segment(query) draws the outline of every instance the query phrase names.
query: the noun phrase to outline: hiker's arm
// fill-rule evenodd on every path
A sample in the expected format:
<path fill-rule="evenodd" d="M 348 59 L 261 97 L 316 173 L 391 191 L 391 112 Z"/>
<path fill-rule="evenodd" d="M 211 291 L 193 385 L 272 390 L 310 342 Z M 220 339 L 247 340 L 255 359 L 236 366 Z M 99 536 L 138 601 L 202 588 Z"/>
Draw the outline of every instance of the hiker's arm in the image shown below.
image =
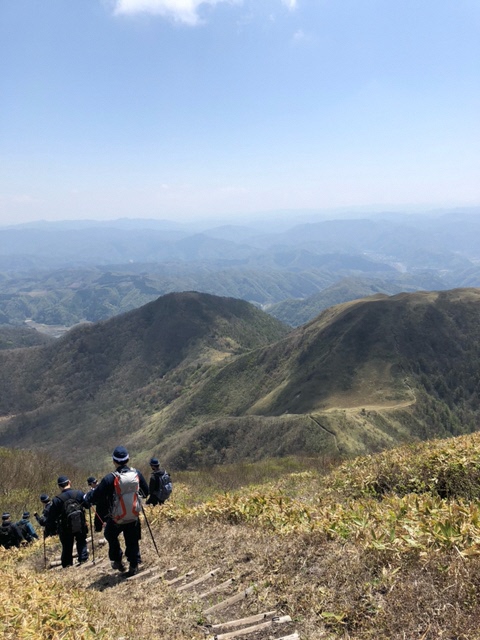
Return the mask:
<path fill-rule="evenodd" d="M 143 475 L 139 471 L 139 487 L 142 497 L 146 498 L 149 494 L 149 486 L 145 479 Z"/>

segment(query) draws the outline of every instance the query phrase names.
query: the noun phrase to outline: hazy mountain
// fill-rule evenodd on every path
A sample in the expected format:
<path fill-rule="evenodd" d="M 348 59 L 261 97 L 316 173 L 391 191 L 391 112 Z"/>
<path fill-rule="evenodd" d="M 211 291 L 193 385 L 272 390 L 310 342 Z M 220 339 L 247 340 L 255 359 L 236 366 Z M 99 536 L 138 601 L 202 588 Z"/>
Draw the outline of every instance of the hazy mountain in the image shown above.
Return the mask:
<path fill-rule="evenodd" d="M 195 293 L 170 294 L 134 311 L 98 324 L 76 328 L 52 345 L 0 352 L 1 415 L 0 445 L 45 448 L 62 457 L 74 452 L 78 460 L 101 460 L 119 440 L 142 455 L 155 450 L 170 464 L 180 467 L 291 453 L 333 452 L 344 455 L 377 450 L 407 441 L 474 431 L 478 422 L 480 377 L 480 289 L 464 290 L 377 296 L 332 307 L 307 324 L 287 334 L 284 326 L 246 302 Z"/>
<path fill-rule="evenodd" d="M 373 279 L 384 283 L 380 289 L 386 292 L 447 289 L 466 286 L 480 286 L 479 216 L 470 211 L 451 211 L 428 215 L 372 214 L 368 217 L 326 219 L 310 215 L 311 221 L 297 224 L 285 214 L 276 220 L 249 220 L 244 224 L 178 223 L 166 220 L 140 220 L 43 222 L 0 228 L 0 323 L 21 324 L 29 319 L 39 324 L 72 326 L 85 320 L 95 322 L 138 307 L 168 292 L 193 290 L 247 300 L 275 313 L 292 325 L 308 320 L 328 304 L 341 301 L 327 292 L 322 300 L 322 291 L 345 278 Z M 342 298 L 348 300 L 362 294 L 353 290 Z M 304 310 L 295 311 L 299 300 L 304 300 Z M 283 310 L 274 310 L 271 305 L 285 303 Z M 305 300 L 319 294 L 319 300 Z"/>
<path fill-rule="evenodd" d="M 403 292 L 413 292 L 418 290 L 435 288 L 440 290 L 446 288 L 441 279 L 428 274 L 427 278 L 422 278 L 420 273 L 415 277 L 399 275 L 397 279 L 390 279 L 349 277 L 343 278 L 320 292 L 301 300 L 286 300 L 268 307 L 267 312 L 290 326 L 299 326 L 306 323 L 314 318 L 327 308 L 338 304 L 378 294 L 392 295 Z"/>

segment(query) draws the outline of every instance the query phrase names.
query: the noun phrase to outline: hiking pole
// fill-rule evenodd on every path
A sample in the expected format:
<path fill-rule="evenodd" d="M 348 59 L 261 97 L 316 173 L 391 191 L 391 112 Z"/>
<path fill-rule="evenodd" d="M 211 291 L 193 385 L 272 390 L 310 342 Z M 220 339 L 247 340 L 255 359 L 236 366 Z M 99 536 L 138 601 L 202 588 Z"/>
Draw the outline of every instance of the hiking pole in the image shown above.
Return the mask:
<path fill-rule="evenodd" d="M 90 529 L 92 548 L 92 561 L 94 565 L 95 563 L 94 542 L 94 532 L 92 524 L 92 518 L 91 509 L 89 506 L 89 513 Z"/>
<path fill-rule="evenodd" d="M 44 568 L 46 571 L 47 567 L 47 563 L 46 548 L 46 539 L 45 530 L 44 528 L 43 535 L 43 542 L 44 560 Z"/>
<path fill-rule="evenodd" d="M 140 506 L 146 523 L 150 533 L 155 549 L 157 553 L 158 557 L 160 557 L 160 556 L 154 537 L 148 520 L 144 509 L 143 504 Z"/>

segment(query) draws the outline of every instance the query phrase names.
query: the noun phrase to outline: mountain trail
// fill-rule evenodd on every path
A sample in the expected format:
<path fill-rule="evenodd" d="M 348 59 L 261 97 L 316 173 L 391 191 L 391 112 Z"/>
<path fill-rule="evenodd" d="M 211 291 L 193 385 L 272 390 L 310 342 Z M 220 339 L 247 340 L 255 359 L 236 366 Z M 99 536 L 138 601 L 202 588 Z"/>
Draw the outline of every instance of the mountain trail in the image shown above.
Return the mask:
<path fill-rule="evenodd" d="M 136 575 L 129 577 L 112 569 L 108 556 L 108 546 L 102 538 L 94 538 L 94 562 L 90 540 L 89 545 L 90 557 L 88 562 L 64 569 L 60 566 L 60 544 L 56 541 L 47 545 L 47 571 L 70 588 L 96 591 L 103 606 L 112 611 L 112 617 L 130 619 L 133 609 L 137 618 L 135 640 L 156 637 L 160 634 L 170 638 L 221 640 L 240 637 L 246 640 L 300 640 L 301 636 L 285 605 L 276 601 L 267 580 L 262 580 L 262 563 L 272 561 L 269 557 L 255 560 L 251 545 L 243 527 L 225 528 L 217 523 L 203 548 L 193 529 L 190 533 L 193 539 L 174 545 L 176 523 L 154 528 L 155 543 L 160 552 L 158 556 L 148 530 L 144 528 L 141 544 L 142 562 Z M 133 640 L 135 636 L 123 635 L 117 640 Z"/>

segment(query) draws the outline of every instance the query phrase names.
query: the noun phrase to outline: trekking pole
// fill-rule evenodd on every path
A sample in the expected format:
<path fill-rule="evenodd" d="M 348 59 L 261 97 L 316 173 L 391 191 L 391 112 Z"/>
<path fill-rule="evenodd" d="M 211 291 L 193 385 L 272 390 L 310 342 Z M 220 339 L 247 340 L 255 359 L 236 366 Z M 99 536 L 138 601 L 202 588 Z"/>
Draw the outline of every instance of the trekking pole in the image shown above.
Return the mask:
<path fill-rule="evenodd" d="M 152 540 L 153 543 L 158 556 L 160 557 L 160 556 L 154 537 L 148 520 L 144 509 L 143 504 L 142 503 L 141 508 L 142 512 L 146 523 L 150 533 Z"/>
<path fill-rule="evenodd" d="M 47 567 L 47 563 L 46 548 L 46 539 L 45 530 L 44 528 L 43 535 L 43 542 L 44 560 L 44 568 L 46 571 Z"/>
<path fill-rule="evenodd" d="M 91 509 L 89 506 L 89 513 L 90 529 L 92 548 L 92 560 L 93 564 L 95 564 L 95 560 L 94 543 L 94 530 L 92 524 L 92 518 Z"/>

